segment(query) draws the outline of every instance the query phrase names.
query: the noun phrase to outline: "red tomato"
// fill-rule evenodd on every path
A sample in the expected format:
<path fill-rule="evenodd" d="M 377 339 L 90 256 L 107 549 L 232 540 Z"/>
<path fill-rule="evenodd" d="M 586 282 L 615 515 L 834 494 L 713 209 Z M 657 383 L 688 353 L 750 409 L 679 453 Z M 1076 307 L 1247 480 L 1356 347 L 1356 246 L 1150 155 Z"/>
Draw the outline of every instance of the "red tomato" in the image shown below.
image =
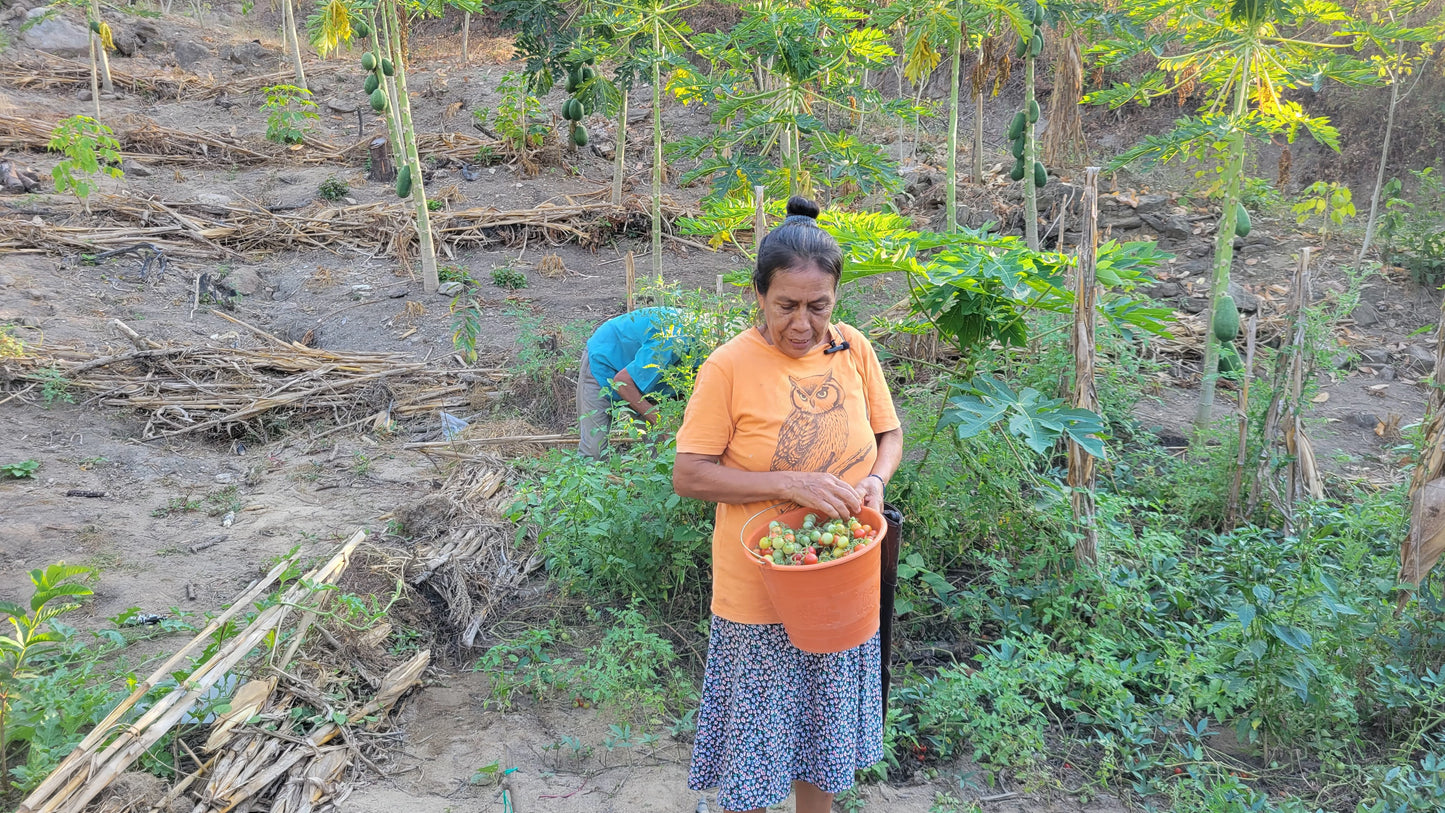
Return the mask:
<path fill-rule="evenodd" d="M 810 548 L 807 553 L 804 554 L 802 558 L 802 564 L 806 565 L 817 564 L 819 560 L 815 552 Z"/>

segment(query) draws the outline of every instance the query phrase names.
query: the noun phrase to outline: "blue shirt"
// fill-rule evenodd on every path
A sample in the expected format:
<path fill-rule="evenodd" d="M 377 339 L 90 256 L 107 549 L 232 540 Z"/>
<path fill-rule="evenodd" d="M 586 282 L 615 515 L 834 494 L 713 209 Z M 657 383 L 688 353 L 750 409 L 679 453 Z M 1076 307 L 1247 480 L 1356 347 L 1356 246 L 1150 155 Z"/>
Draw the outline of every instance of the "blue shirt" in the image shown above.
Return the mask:
<path fill-rule="evenodd" d="M 617 401 L 618 396 L 612 382 L 620 371 L 626 370 L 639 390 L 644 394 L 673 395 L 672 391 L 662 380 L 662 369 L 679 361 L 682 343 L 685 339 L 680 326 L 680 313 L 675 309 L 664 307 L 649 307 L 627 313 L 603 323 L 587 342 L 590 371 L 605 394 Z"/>

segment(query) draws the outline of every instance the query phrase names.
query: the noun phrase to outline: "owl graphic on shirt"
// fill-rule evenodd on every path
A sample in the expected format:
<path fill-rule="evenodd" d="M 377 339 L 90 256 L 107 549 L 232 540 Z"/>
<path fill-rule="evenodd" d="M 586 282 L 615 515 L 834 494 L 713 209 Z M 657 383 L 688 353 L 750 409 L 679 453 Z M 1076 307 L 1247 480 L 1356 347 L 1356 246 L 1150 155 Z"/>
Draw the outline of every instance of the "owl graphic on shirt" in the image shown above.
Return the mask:
<path fill-rule="evenodd" d="M 850 427 L 844 391 L 834 379 L 833 370 L 823 374 L 801 378 L 789 376 L 791 408 L 781 427 L 771 467 L 775 471 L 809 471 L 842 473 L 867 456 L 866 449 L 847 454 Z"/>

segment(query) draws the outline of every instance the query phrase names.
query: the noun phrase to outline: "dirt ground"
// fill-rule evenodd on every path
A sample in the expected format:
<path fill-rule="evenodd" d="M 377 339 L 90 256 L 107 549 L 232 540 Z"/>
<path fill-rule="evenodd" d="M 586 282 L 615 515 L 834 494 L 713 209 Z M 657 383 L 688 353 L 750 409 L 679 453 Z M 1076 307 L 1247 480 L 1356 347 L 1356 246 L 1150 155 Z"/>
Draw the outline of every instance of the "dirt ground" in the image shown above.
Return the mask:
<path fill-rule="evenodd" d="M 357 528 L 383 529 L 382 516 L 430 491 L 442 473 L 430 459 L 399 446 L 435 427 L 408 427 L 396 438 L 318 429 L 269 443 L 202 439 L 140 441 L 141 418 L 130 412 L 0 392 L 0 464 L 34 458 L 42 464 L 34 480 L 0 480 L 0 597 L 17 601 L 29 593 L 26 571 L 61 559 L 98 568 L 96 595 L 75 623 L 90 630 L 131 606 L 162 615 L 217 610 L 293 546 L 309 557 L 323 554 Z M 12 324 L 27 344 L 95 353 L 127 346 L 110 325 L 116 319 L 160 343 L 251 346 L 256 338 L 191 301 L 196 274 L 219 276 L 240 295 L 232 315 L 284 338 L 312 334 L 325 349 L 394 352 L 456 368 L 447 298 L 423 294 L 420 283 L 391 257 L 316 251 L 173 262 L 164 277 L 142 282 L 126 259 L 96 267 L 53 253 L 12 253 L 0 258 L 0 324 Z M 399 712 L 407 736 L 391 778 L 366 777 L 344 805 L 355 811 L 446 811 L 497 807 L 497 788 L 468 783 L 477 768 L 495 761 L 520 768 L 510 779 L 520 811 L 693 811 L 700 796 L 685 789 L 687 747 L 665 739 L 653 749 L 608 753 L 602 746 L 608 722 L 595 711 L 541 708 L 507 713 L 484 711 L 480 676 L 445 668 Z M 1383 484 L 1398 476 L 1397 428 L 1420 420 L 1425 397 L 1418 349 L 1431 341 L 1415 333 L 1439 314 L 1435 295 L 1394 274 L 1369 280 L 1363 297 L 1377 319 L 1342 328 L 1357 357 L 1321 360 L 1320 393 L 1310 419 L 1321 460 L 1341 478 Z M 518 351 L 520 314 L 540 314 L 548 325 L 601 320 L 624 310 L 623 254 L 635 250 L 645 271 L 647 242 L 621 239 L 592 251 L 568 244 L 463 251 L 445 260 L 486 283 L 494 267 L 525 272 L 528 286 L 510 295 L 498 289 L 476 346 L 483 361 L 506 366 Z M 308 206 L 327 177 L 346 179 L 357 203 L 388 199 L 389 186 L 368 182 L 359 166 L 171 167 L 160 161 L 128 161 L 125 179 L 103 181 L 101 192 L 191 202 L 208 194 L 278 206 Z M 184 72 L 216 78 L 280 71 L 286 63 L 273 29 L 227 7 L 211 12 L 204 25 L 178 16 L 155 22 L 160 41 L 112 64 L 133 74 L 181 71 L 175 66 L 179 43 L 199 44 L 209 53 Z M 469 110 L 494 105 L 507 50 L 500 42 L 477 36 L 471 65 L 457 59 L 454 33 L 442 26 L 417 39 L 413 86 L 419 132 L 471 131 Z M 595 191 L 610 181 L 611 162 L 584 151 L 528 180 L 503 167 L 484 169 L 476 182 L 443 174 L 430 188 L 455 184 L 457 205 L 525 208 Z M 255 97 L 197 101 L 122 96 L 102 103 L 113 124 L 142 116 L 169 127 L 261 140 L 266 128 Z M 1265 223 L 1235 278 L 1271 306 L 1300 245 L 1317 245 L 1323 296 L 1344 290 L 1338 267 L 1352 255 L 1346 244 L 1324 244 L 1277 223 Z M 352 144 L 359 135 L 354 109 L 363 75 L 350 55 L 307 66 L 322 114 L 316 134 L 335 144 Z M 25 89 L 0 85 L 0 114 L 49 120 L 93 110 L 72 88 Z M 740 267 L 740 258 L 670 241 L 663 271 L 668 283 L 711 288 L 716 275 Z M 1140 419 L 1166 437 L 1185 434 L 1198 391 L 1166 379 L 1140 409 Z M 1200 291 L 1207 235 L 1182 240 L 1156 294 L 1182 308 Z M 37 194 L 0 199 L 0 216 L 67 225 L 101 224 L 61 196 Z M 939 784 L 868 787 L 869 809 L 928 812 Z M 1118 804 L 1032 796 L 998 798 L 989 811 L 1115 811 Z M 628 143 L 629 193 L 645 192 L 647 120 L 637 119 Z M 663 119 L 673 136 L 705 131 L 705 111 L 673 105 Z M 587 759 L 562 766 L 546 747 L 573 735 L 595 749 Z M 16 36 L 24 4 L 4 18 L 13 44 L 0 60 L 45 61 Z M 224 60 L 225 48 L 258 39 L 266 53 L 254 66 Z M 47 178 L 54 157 L 24 152 L 12 156 Z M 553 278 L 537 272 L 536 263 L 553 252 L 568 271 Z M 705 190 L 668 187 L 674 200 L 693 204 Z M 613 138 L 607 122 L 588 122 L 601 143 Z M 554 91 L 543 106 L 558 108 L 562 92 Z"/>

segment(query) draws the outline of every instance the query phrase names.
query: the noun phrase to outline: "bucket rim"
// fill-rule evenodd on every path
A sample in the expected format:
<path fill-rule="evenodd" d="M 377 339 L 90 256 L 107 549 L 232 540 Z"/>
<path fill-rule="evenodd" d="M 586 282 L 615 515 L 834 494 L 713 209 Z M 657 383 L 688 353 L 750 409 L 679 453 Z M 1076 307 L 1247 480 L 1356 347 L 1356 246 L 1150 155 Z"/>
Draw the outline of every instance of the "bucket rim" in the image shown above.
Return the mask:
<path fill-rule="evenodd" d="M 769 558 L 762 556 L 760 552 L 750 544 L 750 540 L 746 538 L 740 539 L 740 543 L 746 552 L 760 568 L 786 572 L 813 572 L 836 566 L 848 564 L 856 555 L 863 555 L 880 543 L 888 528 L 888 519 L 877 509 L 865 507 L 859 511 L 868 511 L 878 514 L 884 524 L 874 530 L 863 550 L 856 550 L 841 558 L 809 565 L 778 565 Z M 782 513 L 784 514 L 803 509 L 803 506 L 797 506 Z M 759 512 L 751 519 L 755 519 L 764 512 Z M 761 529 L 756 535 L 760 539 L 762 535 Z M 776 504 L 768 508 L 776 508 Z"/>

